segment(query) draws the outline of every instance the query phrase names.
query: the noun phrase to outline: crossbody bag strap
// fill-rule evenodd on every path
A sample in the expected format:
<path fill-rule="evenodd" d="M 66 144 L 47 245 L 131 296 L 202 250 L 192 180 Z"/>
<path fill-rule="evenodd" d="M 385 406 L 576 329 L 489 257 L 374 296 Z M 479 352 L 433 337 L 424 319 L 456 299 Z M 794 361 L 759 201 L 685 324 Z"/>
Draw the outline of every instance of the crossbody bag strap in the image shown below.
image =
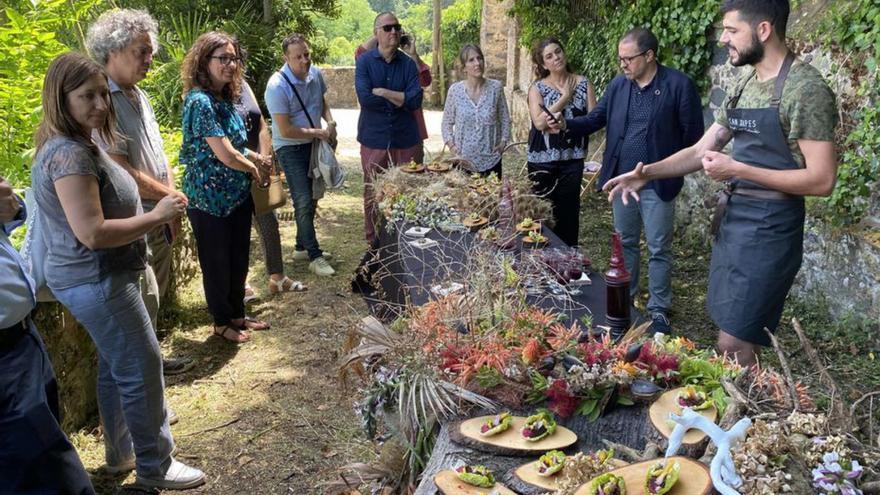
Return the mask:
<path fill-rule="evenodd" d="M 293 91 L 305 114 L 308 120 L 311 127 L 316 129 L 316 127 L 303 101 L 294 85 L 283 71 L 279 71 L 279 73 L 289 85 Z"/>

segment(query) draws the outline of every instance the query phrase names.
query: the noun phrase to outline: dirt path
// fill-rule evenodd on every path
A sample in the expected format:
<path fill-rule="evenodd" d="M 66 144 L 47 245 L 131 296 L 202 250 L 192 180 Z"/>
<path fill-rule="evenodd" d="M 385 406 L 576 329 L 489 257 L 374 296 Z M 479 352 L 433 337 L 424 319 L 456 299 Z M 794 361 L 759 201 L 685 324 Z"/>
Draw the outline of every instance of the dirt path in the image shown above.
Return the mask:
<path fill-rule="evenodd" d="M 281 232 L 287 274 L 311 287 L 306 293 L 266 297 L 252 304 L 250 310 L 272 324 L 272 331 L 255 333 L 251 342 L 237 347 L 213 336 L 199 278 L 180 291 L 183 321 L 161 342 L 165 356 L 190 356 L 198 363 L 192 372 L 166 379 L 166 398 L 181 420 L 172 429 L 179 451 L 177 458 L 205 470 L 209 481 L 205 486 L 188 493 L 221 494 L 323 494 L 320 484 L 335 477 L 335 468 L 347 463 L 372 459 L 373 446 L 364 438 L 354 409 L 355 391 L 344 389 L 337 380 L 337 356 L 351 322 L 367 313 L 364 303 L 349 291 L 349 280 L 366 246 L 362 232 L 362 182 L 356 138 L 357 110 L 335 110 L 334 117 L 339 122 L 340 138 L 339 158 L 350 173 L 346 190 L 327 195 L 320 203 L 317 226 L 322 248 L 334 254 L 332 262 L 338 273 L 335 277 L 319 279 L 307 271 L 307 262 L 292 262 L 295 230 L 289 205 L 282 213 Z M 103 462 L 103 443 L 97 431 L 78 433 L 73 439 L 87 468 L 92 472 L 98 493 L 111 494 L 121 485 L 131 484 L 135 476 L 115 480 L 99 470 Z M 267 295 L 266 277 L 259 240 L 253 231 L 250 282 L 259 293 Z M 440 112 L 426 112 L 432 135 L 439 136 Z M 428 143 L 428 150 L 438 150 L 439 137 Z M 124 492 L 141 493 L 128 488 Z"/>

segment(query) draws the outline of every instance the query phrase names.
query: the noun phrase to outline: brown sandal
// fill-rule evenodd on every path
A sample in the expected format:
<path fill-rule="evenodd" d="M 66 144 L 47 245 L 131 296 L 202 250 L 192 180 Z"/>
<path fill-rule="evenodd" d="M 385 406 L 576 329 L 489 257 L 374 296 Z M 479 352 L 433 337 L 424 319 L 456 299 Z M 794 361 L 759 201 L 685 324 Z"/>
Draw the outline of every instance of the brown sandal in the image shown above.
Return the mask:
<path fill-rule="evenodd" d="M 244 329 L 240 329 L 230 325 L 223 325 L 221 326 L 214 326 L 214 334 L 232 342 L 243 343 L 250 341 L 250 336 Z"/>
<path fill-rule="evenodd" d="M 232 320 L 232 324 L 240 331 L 254 330 L 258 331 L 270 329 L 270 324 L 266 322 L 261 321 L 249 316 L 245 316 L 244 318 L 236 319 Z"/>

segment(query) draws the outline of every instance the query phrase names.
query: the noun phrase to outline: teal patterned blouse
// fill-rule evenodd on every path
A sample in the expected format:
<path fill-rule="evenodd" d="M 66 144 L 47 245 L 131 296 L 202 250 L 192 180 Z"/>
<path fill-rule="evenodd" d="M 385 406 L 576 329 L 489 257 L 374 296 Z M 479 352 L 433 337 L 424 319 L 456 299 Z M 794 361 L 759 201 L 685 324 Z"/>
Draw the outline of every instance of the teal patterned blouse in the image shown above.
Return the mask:
<path fill-rule="evenodd" d="M 219 217 L 225 217 L 247 200 L 250 194 L 250 177 L 247 173 L 229 168 L 218 159 L 208 144 L 206 138 L 211 137 L 227 137 L 235 149 L 243 153 L 246 146 L 246 131 L 244 123 L 230 102 L 218 99 L 210 92 L 194 88 L 187 93 L 183 109 L 182 126 L 183 141 L 179 155 L 179 162 L 186 167 L 183 178 L 183 191 L 189 198 L 189 208 L 197 209 Z"/>

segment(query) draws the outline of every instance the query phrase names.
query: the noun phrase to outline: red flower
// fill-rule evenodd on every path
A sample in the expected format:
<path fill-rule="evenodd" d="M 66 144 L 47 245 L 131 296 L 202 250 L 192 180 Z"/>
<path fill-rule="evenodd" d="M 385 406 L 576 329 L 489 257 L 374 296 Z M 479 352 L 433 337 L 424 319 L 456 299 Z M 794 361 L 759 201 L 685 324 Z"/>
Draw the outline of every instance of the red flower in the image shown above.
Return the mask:
<path fill-rule="evenodd" d="M 668 380 L 674 376 L 678 370 L 678 359 L 675 354 L 665 353 L 661 349 L 656 353 L 652 342 L 648 341 L 642 347 L 639 356 L 635 362 L 635 366 L 645 371 L 651 376 L 657 379 Z"/>
<path fill-rule="evenodd" d="M 567 382 L 563 380 L 555 380 L 548 388 L 545 393 L 546 397 L 549 399 L 548 408 L 560 417 L 565 418 L 570 417 L 576 410 L 580 401 L 579 399 L 569 392 L 569 388 Z"/>

